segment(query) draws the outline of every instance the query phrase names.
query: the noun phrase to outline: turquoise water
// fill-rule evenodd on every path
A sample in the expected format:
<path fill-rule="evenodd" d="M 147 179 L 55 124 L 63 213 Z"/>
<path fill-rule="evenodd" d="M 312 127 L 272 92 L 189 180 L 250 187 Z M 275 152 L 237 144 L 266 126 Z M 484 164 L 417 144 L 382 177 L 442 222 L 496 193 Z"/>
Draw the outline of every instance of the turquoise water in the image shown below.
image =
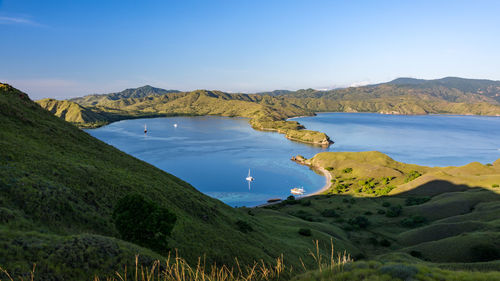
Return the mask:
<path fill-rule="evenodd" d="M 169 118 L 139 119 L 119 121 L 98 129 L 86 130 L 93 136 L 188 182 L 202 192 L 233 206 L 252 206 L 264 203 L 271 198 L 285 198 L 290 195 L 290 189 L 297 186 L 302 186 L 309 192 L 314 192 L 324 186 L 326 179 L 307 168 L 289 160 L 298 153 L 310 158 L 323 149 L 286 140 L 283 135 L 277 133 L 256 131 L 249 126 L 248 119 L 216 117 L 173 117 Z M 255 181 L 251 183 L 250 190 L 246 179 L 249 168 Z M 145 123 L 148 128 L 148 135 L 143 133 Z M 172 124 L 179 124 L 176 129 Z"/>
<path fill-rule="evenodd" d="M 87 130 L 90 134 L 123 151 L 177 176 L 193 185 L 202 192 L 219 199 L 232 206 L 251 206 L 263 203 L 272 198 L 284 198 L 288 196 L 292 187 L 303 186 L 307 192 L 313 192 L 320 189 L 325 183 L 325 179 L 308 168 L 297 164 L 289 160 L 293 155 L 301 154 L 308 158 L 322 151 L 358 151 L 377 150 L 387 154 L 396 160 L 408 163 L 433 166 L 463 165 L 473 161 L 491 163 L 500 157 L 500 117 L 448 116 L 439 115 L 411 116 L 385 115 L 365 113 L 324 113 L 314 117 L 295 118 L 309 129 L 326 132 L 336 143 L 329 148 L 325 149 L 287 140 L 282 134 L 256 131 L 249 126 L 247 119 L 239 118 L 209 117 L 180 117 L 127 120 L 114 123 L 97 129 Z M 255 180 L 249 187 L 245 179 L 248 173 L 249 168 Z M 143 134 L 144 124 L 148 126 L 148 135 Z M 176 129 L 172 124 L 179 124 Z"/>

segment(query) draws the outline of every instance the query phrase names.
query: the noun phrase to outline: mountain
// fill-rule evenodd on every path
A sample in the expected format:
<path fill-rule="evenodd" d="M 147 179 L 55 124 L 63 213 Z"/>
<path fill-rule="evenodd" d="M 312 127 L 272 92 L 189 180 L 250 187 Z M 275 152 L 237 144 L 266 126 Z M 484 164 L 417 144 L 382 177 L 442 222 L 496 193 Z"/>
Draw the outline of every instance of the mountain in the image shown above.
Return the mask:
<path fill-rule="evenodd" d="M 137 194 L 161 208 L 165 208 L 177 218 L 168 242 L 168 248 L 173 251 L 177 249 L 180 256 L 195 264 L 200 256 L 208 263 L 234 265 L 236 256 L 241 264 L 251 264 L 255 260 L 271 261 L 283 253 L 287 258 L 287 263 L 300 268 L 300 257 L 307 265 L 313 262 L 307 255 L 311 239 L 297 233 L 299 228 L 306 227 L 315 230 L 315 238 L 325 243 L 330 243 L 331 233 L 337 233 L 338 227 L 331 225 L 321 225 L 271 210 L 263 209 L 250 210 L 245 208 L 236 209 L 202 194 L 189 184 L 180 179 L 98 140 L 31 101 L 26 94 L 6 84 L 0 84 L 0 265 L 16 276 L 31 271 L 32 263 L 36 263 L 37 280 L 90 280 L 95 274 L 110 275 L 128 265 L 131 269 L 135 254 L 141 254 L 141 264 L 147 264 L 157 258 L 165 261 L 165 249 L 134 241 L 126 241 L 126 236 L 119 231 L 114 215 L 118 204 L 128 196 Z M 336 248 L 355 253 L 359 250 L 344 237 L 335 237 Z M 136 205 L 129 203 L 129 209 L 142 213 L 150 209 L 134 209 Z M 135 223 L 131 221 L 127 227 L 133 227 Z"/>
<path fill-rule="evenodd" d="M 153 87 L 149 85 L 147 85 L 137 88 L 132 88 L 124 90 L 120 92 L 105 94 L 98 94 L 88 95 L 83 97 L 70 99 L 70 101 L 83 105 L 88 106 L 92 106 L 106 100 L 114 100 L 132 98 L 141 98 L 151 96 L 158 96 L 170 93 L 176 93 L 181 92 L 176 90 L 167 90 Z"/>
<path fill-rule="evenodd" d="M 390 82 L 372 85 L 322 91 L 312 89 L 300 90 L 291 93 L 283 94 L 276 97 L 302 108 L 316 112 L 374 112 L 392 114 L 448 114 L 481 115 L 500 115 L 500 81 L 468 79 L 449 77 L 435 80 L 426 80 L 407 78 L 399 78 Z"/>

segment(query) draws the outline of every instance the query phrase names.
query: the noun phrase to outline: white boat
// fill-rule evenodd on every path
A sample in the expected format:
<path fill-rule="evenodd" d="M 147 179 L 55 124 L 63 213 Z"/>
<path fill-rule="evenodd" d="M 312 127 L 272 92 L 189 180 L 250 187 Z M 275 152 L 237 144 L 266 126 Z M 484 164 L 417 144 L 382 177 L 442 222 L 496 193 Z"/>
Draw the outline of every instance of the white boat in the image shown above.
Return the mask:
<path fill-rule="evenodd" d="M 251 175 L 250 173 L 250 169 L 249 168 L 248 177 L 247 175 L 246 180 L 250 182 L 254 181 L 254 179 Z"/>
<path fill-rule="evenodd" d="M 175 129 L 176 128 L 179 126 L 176 124 L 173 125 Z"/>
<path fill-rule="evenodd" d="M 144 133 L 147 134 L 147 126 L 145 123 L 144 128 Z"/>
<path fill-rule="evenodd" d="M 255 179 L 251 176 L 250 172 L 250 168 L 248 174 L 248 176 L 246 178 L 246 179 L 248 182 L 248 187 L 250 191 L 251 188 L 251 182 L 255 181 L 253 180 Z"/>
<path fill-rule="evenodd" d="M 300 187 L 302 188 L 293 188 L 290 190 L 293 195 L 303 195 L 305 192 L 304 188 Z"/>

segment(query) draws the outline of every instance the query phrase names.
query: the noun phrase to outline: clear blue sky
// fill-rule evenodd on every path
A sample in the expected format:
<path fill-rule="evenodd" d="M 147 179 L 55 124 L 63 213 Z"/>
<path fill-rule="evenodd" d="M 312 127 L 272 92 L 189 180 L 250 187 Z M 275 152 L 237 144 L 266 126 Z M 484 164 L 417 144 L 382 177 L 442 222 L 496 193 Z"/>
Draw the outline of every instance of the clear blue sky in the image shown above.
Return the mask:
<path fill-rule="evenodd" d="M 0 81 L 7 82 L 27 92 L 34 99 L 49 97 L 63 98 L 93 93 L 105 93 L 148 84 L 169 89 L 191 90 L 200 88 L 239 92 L 250 92 L 278 89 L 325 88 L 386 81 L 402 76 L 431 79 L 452 76 L 500 80 L 500 1 L 316 1 L 294 0 L 170 1 L 87 0 L 58 1 L 46 0 L 0 0 Z"/>

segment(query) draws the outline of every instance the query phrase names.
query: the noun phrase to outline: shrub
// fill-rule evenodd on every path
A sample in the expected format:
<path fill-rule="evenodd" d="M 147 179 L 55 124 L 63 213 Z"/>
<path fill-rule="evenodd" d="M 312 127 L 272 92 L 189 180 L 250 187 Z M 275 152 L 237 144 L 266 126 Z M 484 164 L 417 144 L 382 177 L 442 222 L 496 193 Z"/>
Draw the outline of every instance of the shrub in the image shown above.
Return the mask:
<path fill-rule="evenodd" d="M 339 193 L 343 193 L 348 191 L 349 189 L 349 184 L 340 183 L 336 185 L 334 189 L 334 192 Z"/>
<path fill-rule="evenodd" d="M 410 197 L 405 200 L 405 204 L 406 206 L 410 206 L 419 205 L 424 203 L 430 200 L 430 197 Z"/>
<path fill-rule="evenodd" d="M 414 257 L 422 259 L 421 258 L 423 257 L 422 253 L 418 251 L 412 250 L 409 254 Z"/>
<path fill-rule="evenodd" d="M 351 204 L 355 204 L 356 202 L 357 201 L 353 198 L 351 198 L 350 201 Z"/>
<path fill-rule="evenodd" d="M 304 220 L 311 221 L 311 222 L 314 221 L 314 216 L 312 214 L 302 210 L 300 210 L 296 212 L 291 212 L 290 215 L 300 218 Z"/>
<path fill-rule="evenodd" d="M 344 174 L 345 173 L 351 173 L 353 169 L 351 168 L 346 168 L 342 170 Z"/>
<path fill-rule="evenodd" d="M 363 229 L 370 225 L 370 223 L 368 219 L 366 217 L 362 216 L 357 216 L 356 218 L 352 219 L 349 220 L 348 223 L 353 226 L 356 226 Z"/>
<path fill-rule="evenodd" d="M 385 214 L 386 212 L 386 211 L 382 209 L 378 209 L 377 212 L 379 214 Z"/>
<path fill-rule="evenodd" d="M 382 205 L 383 207 L 387 207 L 391 206 L 390 202 L 383 202 Z"/>
<path fill-rule="evenodd" d="M 328 171 L 332 171 L 335 169 L 332 167 L 326 167 L 325 169 Z"/>
<path fill-rule="evenodd" d="M 295 198 L 293 195 L 289 195 L 291 196 L 288 196 L 286 200 L 292 201 L 296 199 Z"/>
<path fill-rule="evenodd" d="M 300 200 L 300 205 L 303 206 L 311 206 L 311 201 L 309 200 Z"/>
<path fill-rule="evenodd" d="M 349 200 L 346 198 L 345 198 L 341 201 L 344 203 L 349 203 Z"/>
<path fill-rule="evenodd" d="M 499 184 L 493 184 L 492 187 L 494 188 L 498 188 L 499 186 Z"/>
<path fill-rule="evenodd" d="M 301 203 L 298 200 L 297 201 L 293 195 L 289 195 L 291 196 L 288 196 L 286 200 L 283 201 L 283 204 L 293 205 Z"/>
<path fill-rule="evenodd" d="M 175 214 L 147 199 L 138 194 L 130 194 L 120 199 L 114 208 L 113 217 L 115 225 L 120 234 L 123 239 L 154 250 L 164 253 L 167 251 L 167 237 L 169 237 L 177 219 Z"/>
<path fill-rule="evenodd" d="M 380 245 L 384 247 L 389 247 L 391 245 L 390 241 L 387 240 L 387 239 L 383 239 L 380 241 Z"/>
<path fill-rule="evenodd" d="M 410 171 L 405 180 L 405 182 L 409 182 L 421 176 L 422 174 L 420 172 L 413 170 L 411 171 Z"/>
<path fill-rule="evenodd" d="M 414 227 L 419 226 L 425 223 L 426 222 L 426 218 L 422 216 L 415 215 L 410 217 L 409 217 L 402 220 L 401 222 L 402 226 L 407 227 Z"/>
<path fill-rule="evenodd" d="M 479 244 L 470 248 L 471 257 L 477 262 L 482 262 L 495 260 L 500 258 L 500 253 L 497 249 L 493 248 L 493 245 L 487 244 Z"/>
<path fill-rule="evenodd" d="M 253 229 L 250 224 L 249 224 L 245 221 L 239 220 L 235 222 L 237 223 L 236 224 L 238 229 L 239 230 L 244 233 L 247 233 L 253 231 Z"/>
<path fill-rule="evenodd" d="M 418 269 L 415 267 L 410 265 L 400 264 L 388 264 L 390 265 L 385 265 L 379 268 L 379 272 L 383 274 L 387 274 L 391 276 L 391 277 L 395 279 L 408 280 L 413 280 L 413 277 L 418 273 Z"/>
<path fill-rule="evenodd" d="M 375 190 L 375 194 L 379 196 L 381 196 L 389 194 L 391 190 L 392 192 L 392 190 L 397 187 L 390 185 L 389 185 L 388 186 L 382 187 L 378 189 Z"/>
<path fill-rule="evenodd" d="M 326 209 L 321 212 L 321 214 L 322 216 L 327 217 L 337 217 L 339 216 L 334 209 Z"/>
<path fill-rule="evenodd" d="M 402 210 L 402 207 L 399 205 L 395 206 L 389 207 L 386 214 L 387 217 L 397 217 L 401 214 Z"/>
<path fill-rule="evenodd" d="M 312 234 L 311 230 L 307 228 L 300 228 L 298 231 L 299 234 L 303 236 L 311 236 Z"/>
<path fill-rule="evenodd" d="M 372 215 L 373 213 L 371 211 L 367 211 L 363 214 L 368 215 Z"/>
<path fill-rule="evenodd" d="M 493 164 L 491 163 L 487 163 L 486 166 L 493 166 Z"/>

